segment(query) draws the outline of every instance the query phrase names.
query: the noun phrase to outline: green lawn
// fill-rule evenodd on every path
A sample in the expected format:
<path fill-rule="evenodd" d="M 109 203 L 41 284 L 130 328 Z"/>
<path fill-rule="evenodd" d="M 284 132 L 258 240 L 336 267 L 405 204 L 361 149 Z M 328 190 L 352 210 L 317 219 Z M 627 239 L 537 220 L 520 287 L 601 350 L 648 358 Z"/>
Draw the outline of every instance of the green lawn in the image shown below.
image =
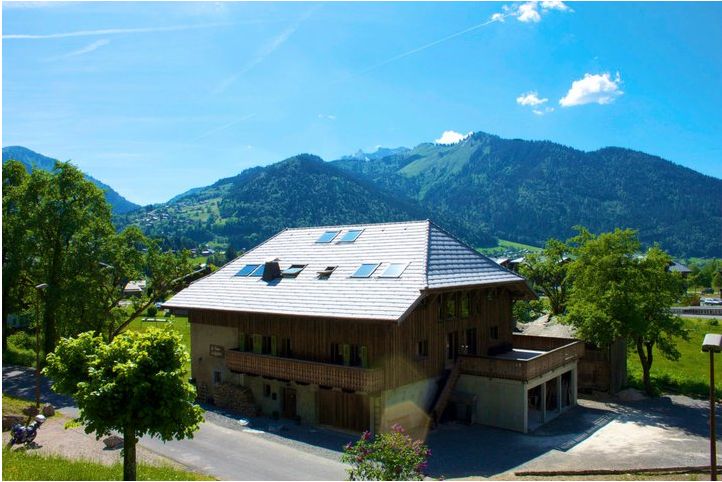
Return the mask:
<path fill-rule="evenodd" d="M 2 480 L 122 480 L 123 472 L 121 463 L 110 466 L 84 460 L 72 460 L 58 456 L 42 455 L 29 453 L 23 450 L 10 450 L 3 447 L 2 456 Z M 197 473 L 180 470 L 170 467 L 161 467 L 139 464 L 137 470 L 138 480 L 216 480 L 210 477 Z"/>
<path fill-rule="evenodd" d="M 22 415 L 22 410 L 35 402 L 28 400 L 8 395 L 2 393 L 2 414 L 4 415 L 13 414 L 18 415 Z"/>
<path fill-rule="evenodd" d="M 689 341 L 679 340 L 677 347 L 681 354 L 679 361 L 671 361 L 662 357 L 658 350 L 654 349 L 654 358 L 651 372 L 652 380 L 656 388 L 663 391 L 679 393 L 701 398 L 709 397 L 709 354 L 701 351 L 702 341 L 706 333 L 722 333 L 722 326 L 713 324 L 716 320 L 693 318 L 683 318 L 689 331 Z M 642 388 L 642 373 L 638 356 L 635 350 L 628 353 L 628 363 L 629 385 Z M 717 382 L 717 398 L 722 397 L 722 384 L 720 380 L 722 376 L 722 355 L 716 355 L 715 360 L 715 371 Z"/>
<path fill-rule="evenodd" d="M 164 329 L 171 329 L 177 331 L 182 336 L 182 342 L 189 354 L 190 352 L 191 343 L 190 336 L 190 325 L 187 317 L 177 316 L 166 318 L 166 321 L 142 321 L 144 315 L 135 319 L 129 324 L 128 329 L 139 331 L 144 331 L 150 327 L 154 327 Z M 190 378 L 190 363 L 188 363 L 185 370 Z M 162 316 L 162 311 L 160 313 Z"/>
<path fill-rule="evenodd" d="M 524 252 L 539 252 L 542 248 L 535 246 L 499 239 L 496 246 L 484 248 L 478 248 L 477 250 L 483 254 L 488 256 L 495 257 L 511 255 L 517 257 L 514 255 Z"/>

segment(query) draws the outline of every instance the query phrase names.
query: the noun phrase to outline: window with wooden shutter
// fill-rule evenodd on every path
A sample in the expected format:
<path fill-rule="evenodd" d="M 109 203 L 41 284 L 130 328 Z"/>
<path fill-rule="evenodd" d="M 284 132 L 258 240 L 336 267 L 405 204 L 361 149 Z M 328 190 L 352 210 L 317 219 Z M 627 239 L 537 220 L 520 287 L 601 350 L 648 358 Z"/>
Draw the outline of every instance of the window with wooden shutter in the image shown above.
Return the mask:
<path fill-rule="evenodd" d="M 368 351 L 366 346 L 361 346 L 359 350 L 360 359 L 362 368 L 368 368 Z"/>
<path fill-rule="evenodd" d="M 351 354 L 350 345 L 348 344 L 343 344 L 342 347 L 343 364 L 346 366 L 350 366 L 350 358 Z"/>
<path fill-rule="evenodd" d="M 239 345 L 239 351 L 244 352 L 246 351 L 246 334 L 242 332 L 240 332 L 238 337 Z"/>
<path fill-rule="evenodd" d="M 277 348 L 277 337 L 275 336 L 271 336 L 271 355 L 276 356 L 277 356 L 278 353 Z"/>
<path fill-rule="evenodd" d="M 262 353 L 262 336 L 259 334 L 253 334 L 252 337 L 253 342 L 253 346 L 252 349 L 253 353 L 260 354 Z"/>

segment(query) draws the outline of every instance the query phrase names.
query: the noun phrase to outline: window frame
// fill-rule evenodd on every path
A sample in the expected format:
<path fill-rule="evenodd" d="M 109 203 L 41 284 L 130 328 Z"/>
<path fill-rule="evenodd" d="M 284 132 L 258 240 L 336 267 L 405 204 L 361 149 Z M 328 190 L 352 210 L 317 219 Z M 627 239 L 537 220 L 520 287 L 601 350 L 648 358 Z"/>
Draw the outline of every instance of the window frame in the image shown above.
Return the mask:
<path fill-rule="evenodd" d="M 319 236 L 319 237 L 315 242 L 315 243 L 322 244 L 328 244 L 333 242 L 338 236 L 341 232 L 341 230 L 327 230 Z M 331 233 L 334 233 L 332 237 L 331 237 L 327 240 L 322 240 L 323 237 Z"/>
<path fill-rule="evenodd" d="M 364 231 L 364 229 L 351 228 L 336 242 L 339 243 L 352 243 L 356 241 Z M 352 233 L 359 233 L 352 239 L 345 239 Z"/>
<path fill-rule="evenodd" d="M 409 262 L 399 262 L 395 263 L 391 262 L 386 268 L 378 277 L 381 278 L 391 279 L 395 279 L 400 278 L 402 274 L 403 274 L 410 264 Z M 403 266 L 396 276 L 386 275 L 386 273 L 394 266 Z"/>
<path fill-rule="evenodd" d="M 242 277 L 248 277 L 255 271 L 256 271 L 261 264 L 253 263 L 249 263 L 245 265 L 233 276 Z M 245 274 L 241 274 L 241 272 L 250 267 L 252 266 L 253 268 Z"/>

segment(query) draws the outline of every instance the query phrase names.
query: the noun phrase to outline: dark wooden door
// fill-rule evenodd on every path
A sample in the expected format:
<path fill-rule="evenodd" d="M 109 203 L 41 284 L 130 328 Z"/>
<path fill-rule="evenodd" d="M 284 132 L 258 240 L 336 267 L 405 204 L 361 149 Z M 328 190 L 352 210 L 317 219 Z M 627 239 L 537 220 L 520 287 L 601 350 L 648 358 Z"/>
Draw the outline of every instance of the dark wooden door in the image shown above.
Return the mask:
<path fill-rule="evenodd" d="M 292 419 L 297 416 L 297 402 L 296 389 L 284 388 L 283 393 L 283 417 Z"/>
<path fill-rule="evenodd" d="M 368 397 L 357 394 L 338 391 L 321 389 L 319 392 L 319 423 L 361 432 L 369 429 L 370 414 L 369 409 Z"/>

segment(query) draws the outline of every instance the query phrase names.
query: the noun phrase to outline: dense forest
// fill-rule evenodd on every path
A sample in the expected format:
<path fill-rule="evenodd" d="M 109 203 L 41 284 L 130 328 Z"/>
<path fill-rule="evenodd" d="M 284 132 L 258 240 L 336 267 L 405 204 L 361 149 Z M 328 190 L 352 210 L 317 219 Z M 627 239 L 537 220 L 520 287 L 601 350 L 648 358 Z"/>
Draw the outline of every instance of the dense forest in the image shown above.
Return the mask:
<path fill-rule="evenodd" d="M 626 149 L 610 147 L 591 152 L 584 152 L 547 141 L 509 140 L 483 133 L 476 133 L 463 141 L 454 145 L 422 144 L 413 149 L 378 158 L 356 156 L 339 160 L 332 163 L 383 188 L 418 201 L 422 207 L 434 210 L 441 216 L 465 227 L 486 224 L 491 232 L 500 238 L 537 245 L 552 237 L 564 239 L 572 235 L 574 225 L 583 225 L 595 232 L 609 231 L 617 227 L 638 229 L 641 241 L 648 246 L 656 242 L 676 256 L 720 256 L 722 252 L 722 181 L 654 156 Z"/>
<path fill-rule="evenodd" d="M 22 163 L 29 173 L 34 168 L 41 169 L 47 171 L 53 171 L 56 160 L 43 155 L 21 146 L 11 146 L 2 148 L 2 161 L 4 165 L 9 160 L 16 160 Z M 85 178 L 104 191 L 106 199 L 111 206 L 113 213 L 120 214 L 129 212 L 140 208 L 140 206 L 127 200 L 109 186 L 84 173 Z"/>
<path fill-rule="evenodd" d="M 169 203 L 148 208 L 118 219 L 123 224 L 132 223 L 139 224 L 149 234 L 167 236 L 174 245 L 187 246 L 223 239 L 238 249 L 249 249 L 285 227 L 311 226 L 412 220 L 430 217 L 430 212 L 422 208 L 415 202 L 386 193 L 367 181 L 360 179 L 312 155 L 302 154 L 270 166 L 251 168 L 234 177 L 220 180 L 207 188 L 195 189 L 176 197 Z M 461 232 L 476 244 L 495 244 L 495 238 L 478 229 Z M 437 223 L 459 233 L 461 226 L 438 217 Z"/>

